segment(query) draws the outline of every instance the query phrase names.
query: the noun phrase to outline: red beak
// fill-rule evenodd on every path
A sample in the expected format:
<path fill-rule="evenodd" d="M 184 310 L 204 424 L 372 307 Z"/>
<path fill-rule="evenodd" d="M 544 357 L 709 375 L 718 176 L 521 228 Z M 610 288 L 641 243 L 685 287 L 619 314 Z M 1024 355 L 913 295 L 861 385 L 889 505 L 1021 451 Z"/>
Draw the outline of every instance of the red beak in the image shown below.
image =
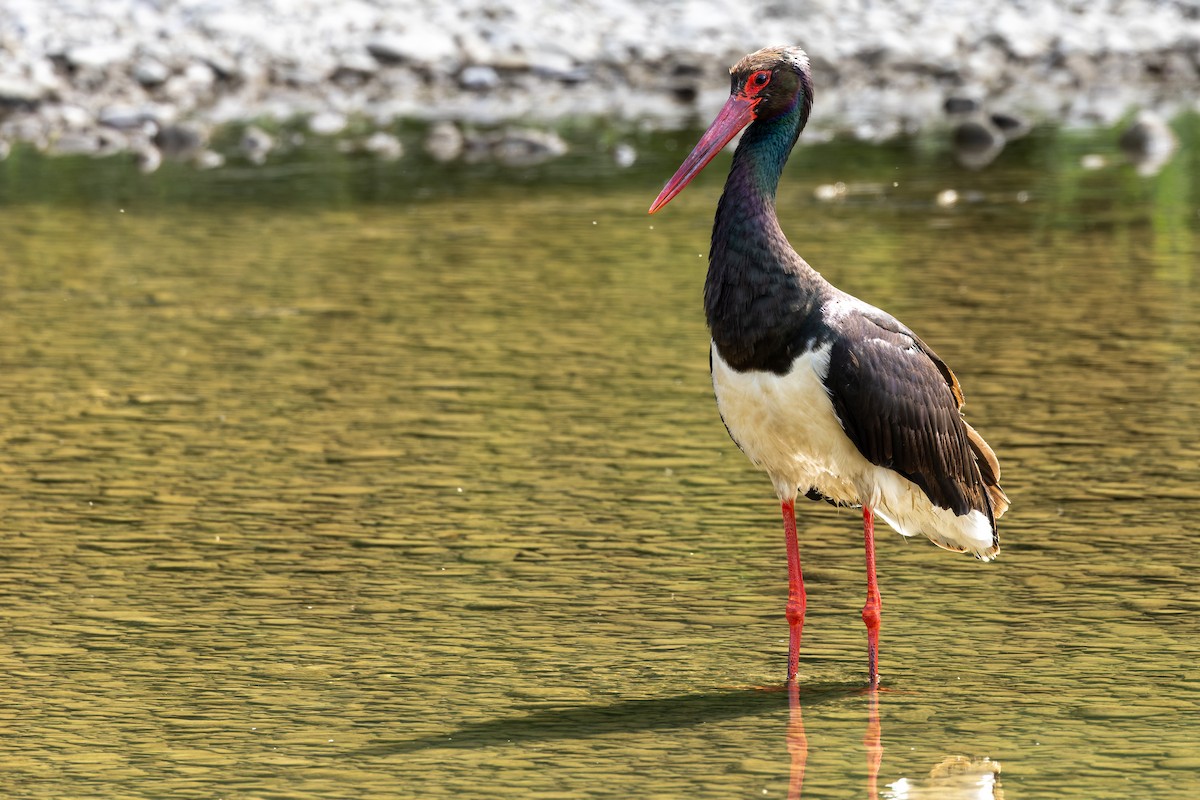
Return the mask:
<path fill-rule="evenodd" d="M 753 98 L 738 94 L 732 94 L 713 122 L 692 151 L 652 204 L 648 213 L 653 214 L 673 199 L 728 143 L 733 137 L 755 119 L 755 110 L 761 98 Z"/>

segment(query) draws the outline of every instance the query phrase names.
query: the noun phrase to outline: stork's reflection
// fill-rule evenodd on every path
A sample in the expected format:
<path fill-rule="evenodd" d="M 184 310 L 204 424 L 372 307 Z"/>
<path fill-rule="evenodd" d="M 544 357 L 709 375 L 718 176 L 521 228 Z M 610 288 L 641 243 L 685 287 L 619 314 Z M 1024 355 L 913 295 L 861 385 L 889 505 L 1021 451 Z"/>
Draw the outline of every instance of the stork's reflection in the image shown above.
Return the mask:
<path fill-rule="evenodd" d="M 786 738 L 790 761 L 789 800 L 798 800 L 801 796 L 808 749 L 799 697 L 799 687 L 796 680 L 788 682 L 789 708 L 790 712 Z"/>
<path fill-rule="evenodd" d="M 932 768 L 927 779 L 911 780 L 901 777 L 884 790 L 884 800 L 1003 800 L 1003 793 L 997 779 L 1000 771 L 1000 764 L 987 758 L 968 758 L 964 756 L 949 756 Z M 789 715 L 786 740 L 790 763 L 789 800 L 800 800 L 807 762 L 808 742 L 802 717 L 801 691 L 796 681 L 788 683 Z M 865 692 L 866 706 L 866 723 L 863 741 L 867 769 L 866 792 L 868 800 L 880 800 L 878 781 L 883 756 L 882 731 L 880 716 L 880 690 L 868 688 Z"/>
<path fill-rule="evenodd" d="M 796 681 L 790 681 L 788 685 L 789 717 L 786 739 L 790 760 L 789 800 L 797 800 L 801 797 L 808 752 L 808 743 L 803 721 L 799 686 Z M 867 689 L 867 726 L 863 741 L 866 753 L 867 769 L 867 795 L 870 800 L 878 800 L 877 780 L 882 758 L 881 727 L 879 719 L 878 689 Z"/>

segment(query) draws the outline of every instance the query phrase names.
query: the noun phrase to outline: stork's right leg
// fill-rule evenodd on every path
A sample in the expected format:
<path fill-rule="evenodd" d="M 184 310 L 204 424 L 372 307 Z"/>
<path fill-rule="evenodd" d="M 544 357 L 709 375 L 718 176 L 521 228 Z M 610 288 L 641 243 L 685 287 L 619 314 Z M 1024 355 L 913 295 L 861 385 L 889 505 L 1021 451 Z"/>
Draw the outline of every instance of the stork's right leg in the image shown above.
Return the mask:
<path fill-rule="evenodd" d="M 790 682 L 795 680 L 798 669 L 799 651 L 806 606 L 806 596 L 801 568 L 793 498 L 781 502 L 784 523 L 788 565 L 789 588 L 786 615 L 789 626 L 789 651 L 787 680 Z"/>

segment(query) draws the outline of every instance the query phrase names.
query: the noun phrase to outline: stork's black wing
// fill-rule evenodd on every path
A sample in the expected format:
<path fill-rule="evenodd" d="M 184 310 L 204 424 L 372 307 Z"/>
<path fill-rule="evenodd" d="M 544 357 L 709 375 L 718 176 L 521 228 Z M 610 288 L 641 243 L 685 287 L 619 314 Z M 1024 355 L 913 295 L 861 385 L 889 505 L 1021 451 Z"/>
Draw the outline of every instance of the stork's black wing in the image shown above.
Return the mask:
<path fill-rule="evenodd" d="M 998 517 L 1008 503 L 998 485 L 999 469 L 992 451 L 961 417 L 962 393 L 952 371 L 914 334 L 886 313 L 871 309 L 871 313 L 856 313 L 839 318 L 839 334 L 832 345 L 826 383 L 842 427 L 862 455 L 872 463 L 895 471 L 920 487 L 935 505 L 961 515 L 977 509 L 992 518 Z"/>

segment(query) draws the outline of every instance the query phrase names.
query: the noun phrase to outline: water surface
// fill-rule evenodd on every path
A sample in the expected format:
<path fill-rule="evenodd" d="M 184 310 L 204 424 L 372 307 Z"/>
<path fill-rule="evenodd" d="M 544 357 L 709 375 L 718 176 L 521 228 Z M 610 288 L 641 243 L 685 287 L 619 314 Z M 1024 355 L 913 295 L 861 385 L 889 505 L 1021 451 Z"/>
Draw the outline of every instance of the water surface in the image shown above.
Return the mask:
<path fill-rule="evenodd" d="M 520 171 L 373 165 L 336 156 L 201 174 L 170 165 L 151 177 L 111 162 L 41 161 L 21 152 L 0 166 L 0 439 L 0 502 L 6 533 L 0 568 L 0 665 L 4 669 L 0 784 L 10 797 L 396 797 L 744 797 L 904 795 L 954 756 L 998 762 L 1004 798 L 1192 797 L 1200 780 L 1196 516 L 1200 463 L 1197 294 L 1200 127 L 1183 121 L 1183 148 L 1159 175 L 1144 178 L 1121 162 L 1110 137 L 1037 131 L 983 172 L 962 171 L 936 141 L 811 145 L 798 151 L 780 189 L 780 218 L 798 250 L 837 285 L 903 318 L 955 369 L 966 391 L 968 417 L 998 451 L 1012 508 L 1001 523 L 1002 556 L 987 565 L 882 531 L 877 542 L 883 606 L 880 695 L 867 696 L 859 514 L 805 502 L 798 512 L 809 602 L 796 705 L 779 688 L 786 665 L 786 562 L 774 493 L 729 441 L 712 404 L 701 296 L 710 220 L 725 160 L 653 219 L 644 212 L 693 135 L 646 138 L 634 171 L 584 147 L 561 164 Z M 839 202 L 816 201 L 814 187 L 843 181 L 848 189 Z M 1088 172 L 1079 158 L 1102 152 L 1112 165 Z M 935 204 L 944 189 L 957 190 L 958 204 Z"/>

